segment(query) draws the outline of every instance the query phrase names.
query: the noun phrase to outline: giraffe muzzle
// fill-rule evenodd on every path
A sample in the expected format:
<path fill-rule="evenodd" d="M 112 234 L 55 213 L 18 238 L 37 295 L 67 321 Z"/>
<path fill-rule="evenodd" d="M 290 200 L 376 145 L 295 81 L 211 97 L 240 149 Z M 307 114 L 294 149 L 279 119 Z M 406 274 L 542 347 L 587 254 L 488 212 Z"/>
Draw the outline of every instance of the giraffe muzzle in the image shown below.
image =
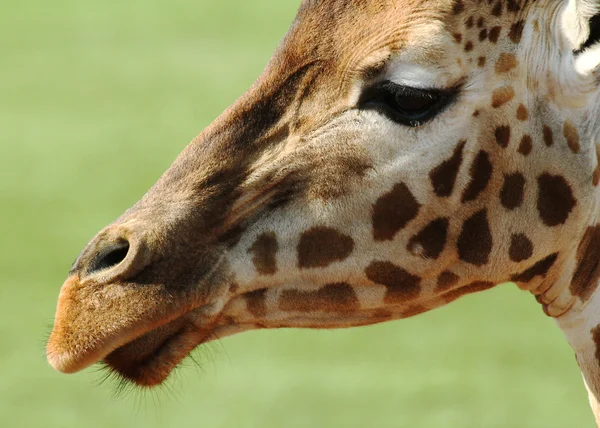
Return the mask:
<path fill-rule="evenodd" d="M 103 359 L 115 371 L 139 385 L 150 386 L 162 382 L 171 370 L 197 346 L 206 336 L 206 326 L 210 325 L 212 315 L 207 315 L 206 294 L 201 286 L 192 287 L 172 286 L 162 278 L 157 278 L 153 273 L 154 252 L 150 248 L 155 244 L 136 228 L 124 223 L 114 224 L 101 231 L 84 249 L 73 266 L 69 277 L 62 286 L 58 301 L 54 326 L 47 345 L 47 358 L 52 367 L 63 373 L 75 373 Z"/>

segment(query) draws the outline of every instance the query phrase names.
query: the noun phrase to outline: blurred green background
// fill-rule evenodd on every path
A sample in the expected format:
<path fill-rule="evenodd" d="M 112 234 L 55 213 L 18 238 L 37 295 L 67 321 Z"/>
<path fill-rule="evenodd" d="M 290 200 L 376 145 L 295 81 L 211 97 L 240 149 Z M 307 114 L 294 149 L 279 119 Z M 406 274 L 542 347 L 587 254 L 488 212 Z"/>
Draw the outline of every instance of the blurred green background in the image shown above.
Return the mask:
<path fill-rule="evenodd" d="M 115 398 L 115 384 L 97 385 L 103 374 L 93 369 L 70 377 L 53 372 L 44 359 L 44 341 L 52 321 L 57 293 L 74 258 L 92 236 L 143 195 L 189 141 L 235 99 L 256 79 L 292 20 L 299 0 L 141 1 L 22 0 L 4 2 L 0 8 L 0 300 L 0 425 L 4 427 L 289 427 L 571 427 L 594 426 L 587 398 L 572 352 L 553 321 L 545 317 L 533 298 L 509 285 L 458 301 L 449 307 L 405 321 L 343 331 L 262 331 L 235 336 L 195 353 L 203 368 L 189 367 L 179 370 L 167 389 L 145 393 L 135 392 Z"/>

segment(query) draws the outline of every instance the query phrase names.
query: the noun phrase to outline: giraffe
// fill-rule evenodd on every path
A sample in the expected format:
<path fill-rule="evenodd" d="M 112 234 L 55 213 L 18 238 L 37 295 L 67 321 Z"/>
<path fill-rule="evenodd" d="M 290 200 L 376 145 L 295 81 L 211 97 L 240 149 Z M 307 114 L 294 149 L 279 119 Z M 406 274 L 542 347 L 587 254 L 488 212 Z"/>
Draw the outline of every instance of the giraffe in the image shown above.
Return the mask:
<path fill-rule="evenodd" d="M 563 331 L 581 369 L 596 419 L 600 425 L 600 294 L 599 158 L 600 114 L 600 2 L 588 0 L 303 0 L 293 24 L 255 85 L 191 142 L 143 198 L 100 232 L 82 250 L 60 291 L 54 325 L 47 347 L 47 359 L 55 369 L 70 374 L 101 361 L 125 379 L 145 388 L 160 384 L 195 347 L 214 339 L 254 329 L 294 327 L 326 329 L 360 326 L 415 316 L 507 281 L 532 294 Z"/>

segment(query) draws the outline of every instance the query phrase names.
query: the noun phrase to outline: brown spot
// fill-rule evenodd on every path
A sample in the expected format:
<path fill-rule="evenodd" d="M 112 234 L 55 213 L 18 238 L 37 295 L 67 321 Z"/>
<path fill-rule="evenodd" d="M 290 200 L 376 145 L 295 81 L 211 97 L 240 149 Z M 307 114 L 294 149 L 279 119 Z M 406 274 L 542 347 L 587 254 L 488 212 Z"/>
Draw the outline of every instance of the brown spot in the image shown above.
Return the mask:
<path fill-rule="evenodd" d="M 457 285 L 460 280 L 460 277 L 454 273 L 450 271 L 443 271 L 438 277 L 436 287 L 436 292 L 443 292 Z"/>
<path fill-rule="evenodd" d="M 596 350 L 595 355 L 597 361 L 600 361 L 600 325 L 598 325 L 590 331 L 592 335 L 593 340 L 596 346 Z"/>
<path fill-rule="evenodd" d="M 493 16 L 499 17 L 502 15 L 503 9 L 501 0 L 498 0 L 497 2 L 492 9 L 491 13 L 492 13 Z"/>
<path fill-rule="evenodd" d="M 266 296 L 267 290 L 268 289 L 264 288 L 245 294 L 244 297 L 246 304 L 247 310 L 256 318 L 261 318 L 265 317 L 267 312 L 266 305 Z"/>
<path fill-rule="evenodd" d="M 567 141 L 569 147 L 573 153 L 579 153 L 580 149 L 580 139 L 579 134 L 575 126 L 568 120 L 564 122 L 563 133 Z"/>
<path fill-rule="evenodd" d="M 460 288 L 450 291 L 442 296 L 442 297 L 446 303 L 450 303 L 454 301 L 463 296 L 477 292 L 484 291 L 493 288 L 496 284 L 492 282 L 484 281 L 477 281 L 470 284 Z"/>
<path fill-rule="evenodd" d="M 532 21 L 533 27 L 534 32 L 539 33 L 540 29 L 539 28 L 539 21 L 536 19 Z"/>
<path fill-rule="evenodd" d="M 467 52 L 469 52 L 473 50 L 474 46 L 472 42 L 468 40 L 464 47 L 464 50 Z"/>
<path fill-rule="evenodd" d="M 253 245 L 249 248 L 248 252 L 254 255 L 252 259 L 257 272 L 262 275 L 274 275 L 277 271 L 276 255 L 278 250 L 278 245 L 276 237 L 273 232 L 261 234 L 256 240 Z"/>
<path fill-rule="evenodd" d="M 551 129 L 551 128 L 546 125 L 544 125 L 543 130 L 543 137 L 545 144 L 549 147 L 553 145 L 553 133 Z"/>
<path fill-rule="evenodd" d="M 531 153 L 532 149 L 532 138 L 530 135 L 526 134 L 522 137 L 522 139 L 519 146 L 518 152 L 524 155 L 524 156 L 528 156 Z"/>
<path fill-rule="evenodd" d="M 461 13 L 465 10 L 465 8 L 463 0 L 454 0 L 453 5 L 453 9 L 452 9 L 454 14 L 457 15 Z"/>
<path fill-rule="evenodd" d="M 522 205 L 524 198 L 524 194 L 525 178 L 521 173 L 517 172 L 516 173 L 504 175 L 504 183 L 500 195 L 501 202 L 504 207 L 510 210 L 514 210 Z"/>
<path fill-rule="evenodd" d="M 495 71 L 499 74 L 506 73 L 514 69 L 517 65 L 517 61 L 515 56 L 511 53 L 506 53 L 502 52 L 499 57 L 495 65 Z"/>
<path fill-rule="evenodd" d="M 373 213 L 372 218 L 374 239 L 377 241 L 393 240 L 396 233 L 402 229 L 412 220 L 417 216 L 421 206 L 417 201 L 412 193 L 404 183 L 400 183 L 395 185 L 390 192 L 380 197 L 373 206 Z"/>
<path fill-rule="evenodd" d="M 483 209 L 472 216 L 463 223 L 462 230 L 457 243 L 459 258 L 468 263 L 478 266 L 482 266 L 488 263 L 493 244 L 492 237 L 487 217 L 487 210 Z"/>
<path fill-rule="evenodd" d="M 479 17 L 477 21 L 477 24 L 478 28 L 483 28 L 485 23 L 485 21 L 483 17 Z"/>
<path fill-rule="evenodd" d="M 512 86 L 504 86 L 506 87 L 501 87 L 494 90 L 492 94 L 492 107 L 497 108 L 502 106 L 512 100 L 515 96 L 515 92 Z"/>
<path fill-rule="evenodd" d="M 520 7 L 517 1 L 515 0 L 508 0 L 507 3 L 507 10 L 511 12 L 516 12 L 520 11 Z"/>
<path fill-rule="evenodd" d="M 447 197 L 452 194 L 459 169 L 462 163 L 463 155 L 463 151 L 466 141 L 462 140 L 456 147 L 451 158 L 444 161 L 430 172 L 429 176 L 435 193 L 440 197 Z"/>
<path fill-rule="evenodd" d="M 495 137 L 496 141 L 501 147 L 506 148 L 508 147 L 510 140 L 511 130 L 509 126 L 498 126 L 495 130 Z"/>
<path fill-rule="evenodd" d="M 497 43 L 498 40 L 501 32 L 501 28 L 500 26 L 496 26 L 492 28 L 489 33 L 489 40 L 493 43 Z"/>
<path fill-rule="evenodd" d="M 463 203 L 470 201 L 475 200 L 478 196 L 487 186 L 491 178 L 493 170 L 492 164 L 490 162 L 488 153 L 484 151 L 480 151 L 476 157 L 470 169 L 471 180 L 468 186 L 463 193 L 462 200 Z"/>
<path fill-rule="evenodd" d="M 482 56 L 481 55 L 478 59 L 477 65 L 482 68 L 485 66 L 486 62 L 486 57 Z"/>
<path fill-rule="evenodd" d="M 600 162 L 596 167 L 593 173 L 593 181 L 592 181 L 594 186 L 598 186 L 599 183 L 600 185 Z"/>
<path fill-rule="evenodd" d="M 513 275 L 511 278 L 511 281 L 518 282 L 529 282 L 537 276 L 545 277 L 550 269 L 556 261 L 559 253 L 555 253 L 538 262 L 526 270 L 521 273 Z"/>
<path fill-rule="evenodd" d="M 334 229 L 326 227 L 315 227 L 302 234 L 297 250 L 298 252 L 298 266 L 301 268 L 319 268 L 326 267 L 335 262 L 341 261 L 347 258 L 352 252 L 354 248 L 354 242 L 352 238 L 339 232 Z"/>
<path fill-rule="evenodd" d="M 521 233 L 522 234 L 513 234 L 511 238 L 511 243 L 509 251 L 509 255 L 510 259 L 514 262 L 521 262 L 527 260 L 532 257 L 533 253 L 533 244 L 526 235 Z"/>
<path fill-rule="evenodd" d="M 597 164 L 593 174 L 593 185 L 597 187 L 599 183 L 600 185 L 600 145 L 596 144 L 595 143 L 595 147 L 597 162 Z"/>
<path fill-rule="evenodd" d="M 219 241 L 225 244 L 230 250 L 236 246 L 237 246 L 242 236 L 246 229 L 246 226 L 242 224 L 236 224 L 224 231 L 224 233 L 219 237 Z"/>
<path fill-rule="evenodd" d="M 509 39 L 514 43 L 519 43 L 521 39 L 525 24 L 525 20 L 520 20 L 512 24 L 509 34 Z"/>
<path fill-rule="evenodd" d="M 284 311 L 297 312 L 350 312 L 359 309 L 359 301 L 352 287 L 346 283 L 336 283 L 327 285 L 315 291 L 285 290 L 281 293 L 279 300 L 279 308 Z"/>
<path fill-rule="evenodd" d="M 229 291 L 230 294 L 236 294 L 239 289 L 239 284 L 238 284 L 234 282 L 230 284 Z"/>
<path fill-rule="evenodd" d="M 553 175 L 545 173 L 538 177 L 538 193 L 537 206 L 540 216 L 545 224 L 550 227 L 559 225 L 565 223 L 576 204 L 571 188 L 563 176 L 557 175 Z"/>
<path fill-rule="evenodd" d="M 479 41 L 483 41 L 487 38 L 488 34 L 488 33 L 487 29 L 483 28 L 479 33 Z"/>
<path fill-rule="evenodd" d="M 407 248 L 413 255 L 419 256 L 430 259 L 437 259 L 445 247 L 447 236 L 447 232 L 449 224 L 449 219 L 445 218 L 439 218 L 430 223 L 415 236 L 412 237 L 409 242 Z"/>
<path fill-rule="evenodd" d="M 521 121 L 525 121 L 528 119 L 529 115 L 528 109 L 522 104 L 520 104 L 517 109 L 517 116 L 516 114 L 517 119 Z"/>
<path fill-rule="evenodd" d="M 402 303 L 417 298 L 420 294 L 421 290 L 420 286 L 421 278 L 412 274 L 390 262 L 378 261 L 374 261 L 366 268 L 365 273 L 368 279 L 375 283 L 386 286 L 387 290 L 384 300 L 385 304 L 395 304 Z"/>
<path fill-rule="evenodd" d="M 455 42 L 457 43 L 461 43 L 463 38 L 461 33 L 453 33 L 453 37 Z"/>
<path fill-rule="evenodd" d="M 475 110 L 472 115 L 474 117 L 478 117 L 480 113 L 480 111 L 479 110 Z"/>
<path fill-rule="evenodd" d="M 465 23 L 466 27 L 470 29 L 471 28 L 474 26 L 474 17 L 472 16 L 470 16 L 466 21 Z"/>
<path fill-rule="evenodd" d="M 600 278 L 600 225 L 588 227 L 578 247 L 577 254 L 577 266 L 570 285 L 571 294 L 580 298 L 581 300 L 586 301 L 590 298 L 596 289 Z"/>

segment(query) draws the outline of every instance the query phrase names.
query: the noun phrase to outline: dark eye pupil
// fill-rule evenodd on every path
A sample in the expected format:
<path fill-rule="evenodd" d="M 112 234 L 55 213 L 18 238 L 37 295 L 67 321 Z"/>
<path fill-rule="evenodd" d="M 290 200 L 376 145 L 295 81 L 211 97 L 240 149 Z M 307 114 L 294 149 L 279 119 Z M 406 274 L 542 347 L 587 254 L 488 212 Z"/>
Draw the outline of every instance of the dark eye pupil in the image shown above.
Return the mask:
<path fill-rule="evenodd" d="M 417 114 L 421 113 L 425 111 L 437 102 L 435 101 L 437 100 L 427 97 L 406 96 L 401 94 L 397 94 L 395 98 L 395 102 L 400 110 L 406 113 L 413 114 Z"/>

